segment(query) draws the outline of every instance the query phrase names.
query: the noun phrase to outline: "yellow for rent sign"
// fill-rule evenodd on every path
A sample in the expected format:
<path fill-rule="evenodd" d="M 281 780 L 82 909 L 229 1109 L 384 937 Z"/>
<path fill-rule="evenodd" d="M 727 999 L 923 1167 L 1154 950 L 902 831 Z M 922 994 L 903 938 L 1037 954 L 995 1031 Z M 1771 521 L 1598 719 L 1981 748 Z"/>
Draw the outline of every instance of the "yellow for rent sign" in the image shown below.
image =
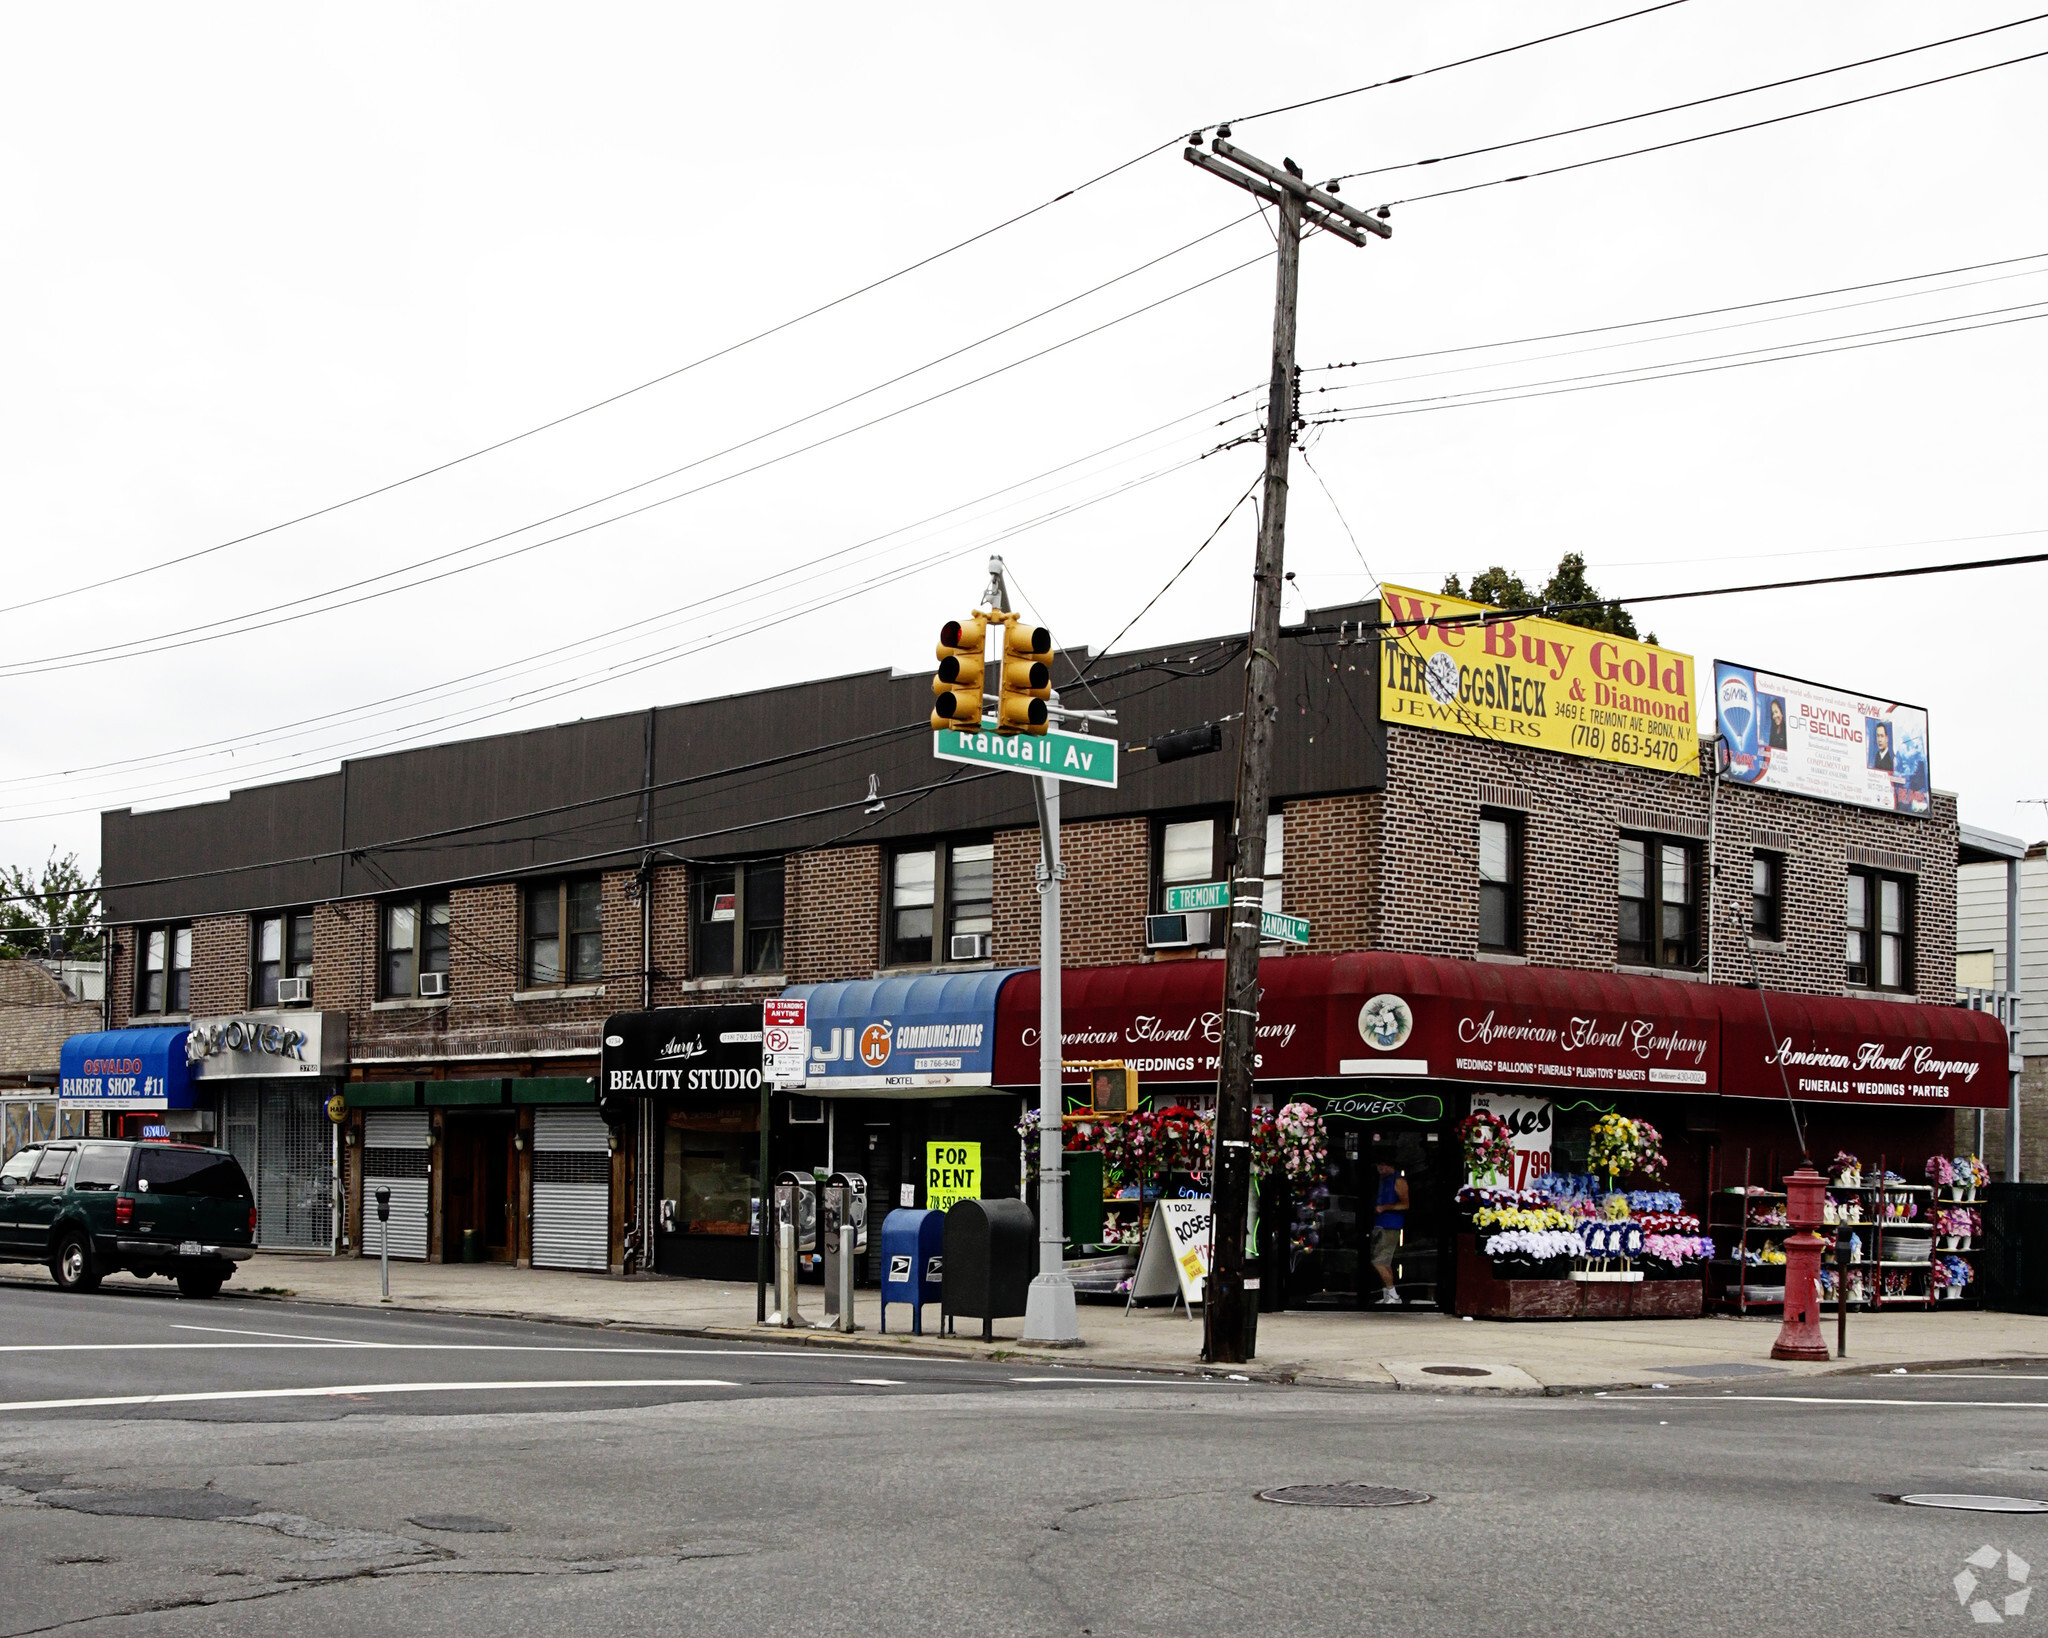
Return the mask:
<path fill-rule="evenodd" d="M 981 1146 L 979 1142 L 944 1141 L 927 1143 L 926 1209 L 944 1211 L 960 1199 L 980 1199 L 981 1165 Z"/>
<path fill-rule="evenodd" d="M 1386 629 L 1381 632 L 1380 705 L 1384 722 L 1687 774 L 1699 773 L 1694 658 L 1623 637 L 1538 618 L 1459 623 L 1459 617 L 1489 614 L 1485 607 L 1456 598 L 1384 586 Z"/>

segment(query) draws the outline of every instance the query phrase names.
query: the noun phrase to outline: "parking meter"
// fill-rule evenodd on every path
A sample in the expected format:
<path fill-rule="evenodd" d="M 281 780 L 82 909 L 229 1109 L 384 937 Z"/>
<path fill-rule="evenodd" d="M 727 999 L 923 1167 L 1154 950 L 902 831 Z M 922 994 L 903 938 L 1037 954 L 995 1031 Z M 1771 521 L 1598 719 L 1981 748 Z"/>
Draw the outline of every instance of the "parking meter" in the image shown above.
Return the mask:
<path fill-rule="evenodd" d="M 853 1315 L 858 1256 L 865 1237 L 866 1201 L 866 1180 L 857 1174 L 833 1172 L 823 1184 L 821 1206 L 821 1231 L 826 1327 L 847 1331 L 856 1330 Z"/>
<path fill-rule="evenodd" d="M 388 1243 L 391 1190 L 387 1187 L 378 1187 L 375 1191 L 378 1220 L 380 1224 L 380 1300 L 389 1301 L 389 1271 Z"/>
<path fill-rule="evenodd" d="M 807 1180 L 786 1170 L 778 1176 L 773 1187 L 771 1203 L 771 1224 L 775 1257 L 776 1312 L 770 1316 L 770 1323 L 791 1328 L 799 1323 L 797 1301 L 798 1279 L 798 1237 Z"/>

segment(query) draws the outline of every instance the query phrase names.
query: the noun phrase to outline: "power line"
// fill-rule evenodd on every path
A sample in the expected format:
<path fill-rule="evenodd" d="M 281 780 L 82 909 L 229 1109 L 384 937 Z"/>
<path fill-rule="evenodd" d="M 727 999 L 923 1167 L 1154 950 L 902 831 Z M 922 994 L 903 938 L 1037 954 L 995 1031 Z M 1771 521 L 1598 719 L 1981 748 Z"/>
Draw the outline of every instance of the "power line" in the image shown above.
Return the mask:
<path fill-rule="evenodd" d="M 1381 208 L 1422 202 L 1576 171 L 1591 167 L 1664 151 L 1743 132 L 1765 128 L 1825 112 L 1834 111 L 2034 61 L 2048 55 L 2045 50 L 1777 116 L 1619 152 L 1476 183 L 1385 201 Z"/>
<path fill-rule="evenodd" d="M 79 649 L 70 655 L 46 655 L 33 661 L 7 661 L 0 664 L 0 677 L 41 676 L 50 672 L 71 672 L 85 665 L 106 665 L 120 659 L 138 659 L 147 655 L 189 648 L 199 644 L 220 642 L 223 637 L 243 637 L 257 631 L 270 631 L 272 628 L 393 596 L 395 592 L 413 592 L 422 586 L 433 586 L 440 581 L 504 562 L 681 501 L 784 463 L 1007 374 L 1039 359 L 1101 335 L 1105 332 L 1267 261 L 1264 253 L 1218 272 L 1091 328 L 1068 337 L 957 384 L 759 462 L 646 504 L 561 532 L 561 534 L 550 534 L 540 541 L 534 541 L 495 554 L 494 556 L 476 560 L 475 563 L 464 563 L 431 575 L 424 575 L 401 586 L 387 586 L 381 592 L 367 592 L 358 598 L 346 598 L 344 602 L 331 602 L 322 608 L 310 608 L 293 614 L 280 614 L 270 620 L 248 620 L 248 616 L 231 616 L 233 620 L 248 620 L 231 631 L 216 631 L 221 624 L 229 624 L 229 620 L 208 620 L 195 626 L 94 649 Z M 522 534 L 526 528 L 537 528 L 539 524 L 527 524 L 515 530 L 508 530 L 508 534 L 499 534 L 493 538 L 386 572 L 383 575 L 372 575 L 359 581 L 350 581 L 350 584 L 281 604 L 272 604 L 274 608 L 291 608 L 293 602 L 312 602 L 315 598 L 326 598 L 364 586 L 373 586 L 381 579 L 477 550 L 481 545 L 492 545 L 494 541 L 504 541 L 510 534 Z M 641 490 L 647 483 L 658 483 L 666 478 L 686 470 L 686 467 L 676 469 L 676 473 L 668 473 L 630 486 Z M 587 507 L 601 502 L 586 502 Z M 571 510 L 586 510 L 586 508 L 571 508 Z M 211 633 L 211 635 L 197 635 L 197 633 Z M 629 491 L 618 491 L 618 493 L 629 493 Z"/>
<path fill-rule="evenodd" d="M 1243 123 L 1315 106 L 1449 71 L 1597 30 L 1675 7 L 1686 0 L 1663 0 L 1661 3 L 1582 25 L 1356 87 L 1240 116 L 1223 124 Z"/>
<path fill-rule="evenodd" d="M 1217 537 L 1262 480 L 1263 473 L 1251 483 L 1226 512 L 1211 532 L 1147 602 L 1091 659 L 1089 670 L 1119 642 L 1167 592 Z M 1086 669 L 1077 675 L 1077 681 L 1086 683 Z"/>
<path fill-rule="evenodd" d="M 1471 392 L 1341 409 L 1314 419 L 1315 425 L 1330 425 L 1529 400 L 1804 359 L 2002 327 L 2048 318 L 2048 312 L 2034 312 L 1977 324 L 1957 324 L 1945 329 L 1927 329 L 1911 335 L 1878 334 L 1878 339 L 1854 341 L 1836 347 L 1787 342 L 1783 347 L 1804 347 L 1803 351 L 1760 349 L 1709 357 L 1734 361 L 1674 360 L 1671 365 L 1634 366 L 1634 371 L 1654 371 L 1662 373 L 1598 372 L 1590 376 L 1568 377 L 1511 388 L 1477 389 Z M 1760 351 L 1776 351 L 1776 357 L 1753 357 L 1748 354 Z"/>
<path fill-rule="evenodd" d="M 2044 20 L 2048 12 L 1842 64 L 1639 112 L 1543 133 L 1539 135 L 1494 143 L 1423 159 L 1381 166 L 1344 174 L 1343 181 L 1421 168 L 1608 128 L 1789 86 L 1937 49 Z"/>
<path fill-rule="evenodd" d="M 1305 367 L 1305 374 L 1373 367 L 1486 350 L 1493 350 L 1661 325 L 1865 291 L 2048 259 L 2048 251 L 1915 274 L 1654 317 L 1381 357 Z M 1908 299 L 1928 292 L 1906 292 L 1893 299 Z M 2042 270 L 2029 270 L 2023 277 Z"/>

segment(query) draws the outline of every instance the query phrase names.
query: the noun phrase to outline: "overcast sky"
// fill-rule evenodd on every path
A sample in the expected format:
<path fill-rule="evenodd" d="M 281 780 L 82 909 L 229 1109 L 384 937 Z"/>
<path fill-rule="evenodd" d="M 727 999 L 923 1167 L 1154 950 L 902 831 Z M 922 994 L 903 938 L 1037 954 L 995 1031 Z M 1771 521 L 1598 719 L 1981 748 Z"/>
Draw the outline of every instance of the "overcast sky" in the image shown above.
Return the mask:
<path fill-rule="evenodd" d="M 373 751 L 874 667 L 926 668 L 935 625 L 975 600 L 996 541 L 1024 601 L 1068 646 L 1109 641 L 1211 531 L 1259 470 L 1253 444 L 1201 455 L 1252 427 L 1267 365 L 1272 239 L 1243 196 L 1166 150 L 886 287 L 562 426 L 356 505 L 207 552 L 475 450 L 700 359 L 1031 208 L 1194 127 L 1416 70 L 1630 10 L 1627 4 L 1102 7 L 13 6 L 0 13 L 0 525 L 4 532 L 0 862 L 37 863 L 52 846 L 97 863 L 99 809 L 201 799 Z M 1633 594 L 2048 550 L 2043 471 L 2048 231 L 2040 212 L 2048 57 L 1829 113 L 1574 172 L 1395 207 L 1392 242 L 1304 248 L 1299 358 L 1303 364 L 1440 355 L 1310 376 L 1311 408 L 1405 408 L 1316 430 L 1289 511 L 1287 615 L 1501 563 L 1539 584 L 1565 551 L 1583 552 L 1603 592 Z M 1696 0 L 1595 32 L 1234 128 L 1242 146 L 1326 177 L 1500 143 L 1747 87 L 2009 21 L 2019 7 Z M 1975 824 L 2048 836 L 2036 627 L 2048 566 L 1642 608 L 1664 643 L 1928 707 L 1934 780 Z M 1690 111 L 1345 184 L 1361 206 L 1569 163 L 2048 50 L 2041 23 Z M 1124 641 L 1160 642 L 1244 628 L 1253 538 L 1246 507 Z M 1595 385 L 1620 369 L 1834 338 L 1889 339 L 1940 320 L 1984 329 L 1645 384 Z M 1651 327 L 1442 356 L 1441 351 L 1925 274 L 1945 277 Z M 1563 380 L 1592 390 L 1441 408 L 1442 395 Z"/>

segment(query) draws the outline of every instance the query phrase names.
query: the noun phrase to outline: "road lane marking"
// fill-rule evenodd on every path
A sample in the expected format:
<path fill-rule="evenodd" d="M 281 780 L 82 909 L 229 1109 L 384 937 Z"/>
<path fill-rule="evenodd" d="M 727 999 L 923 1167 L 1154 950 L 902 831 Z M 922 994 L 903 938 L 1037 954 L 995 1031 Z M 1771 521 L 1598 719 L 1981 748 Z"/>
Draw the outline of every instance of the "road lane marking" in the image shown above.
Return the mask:
<path fill-rule="evenodd" d="M 1659 1398 L 1638 1394 L 1630 1395 L 1609 1393 L 1601 1397 L 1601 1403 L 1651 1403 L 1668 1406 L 1679 1403 L 1710 1405 L 1741 1403 L 1778 1404 L 1809 1406 L 1856 1406 L 1994 1409 L 2048 1409 L 2048 1402 L 2003 1401 L 1999 1400 L 1908 1399 L 1900 1398 L 1720 1394 L 1713 1397 L 1682 1395 L 1671 1395 Z"/>
<path fill-rule="evenodd" d="M 873 1378 L 855 1378 L 849 1379 L 850 1385 L 858 1385 L 880 1387 L 887 1387 L 908 1385 L 903 1381 L 895 1379 Z"/>
<path fill-rule="evenodd" d="M 173 1323 L 170 1328 L 183 1331 L 251 1337 L 290 1340 L 352 1346 L 375 1347 L 388 1345 L 383 1343 L 292 1333 L 280 1333 L 240 1328 L 217 1327 L 193 1324 Z"/>
<path fill-rule="evenodd" d="M 698 1378 L 618 1378 L 508 1381 L 379 1383 L 313 1387 L 202 1391 L 0 1402 L 0 1413 L 53 1409 L 94 1408 L 285 1399 L 455 1392 L 561 1390 L 610 1390 L 656 1388 L 736 1388 L 742 1384 L 724 1379 Z"/>
<path fill-rule="evenodd" d="M 1044 1384 L 1190 1387 L 1208 1385 L 1223 1387 L 1233 1385 L 1228 1382 L 1205 1378 L 1191 1379 L 1164 1379 L 1133 1377 L 1086 1378 L 1076 1376 L 1061 1375 L 1057 1376 L 1014 1376 L 1007 1379 L 1014 1384 Z"/>
<path fill-rule="evenodd" d="M 320 1339 L 309 1342 L 138 1342 L 75 1344 L 0 1344 L 0 1354 L 23 1353 L 238 1350 L 347 1350 L 366 1347 L 386 1351 L 620 1355 L 679 1358 L 740 1358 L 757 1359 L 868 1360 L 877 1356 L 855 1351 L 802 1348 L 715 1349 L 621 1345 L 555 1345 L 405 1342 L 357 1344 L 344 1340 Z M 915 1356 L 893 1356 L 903 1365 L 977 1365 L 989 1363 L 973 1357 Z"/>

